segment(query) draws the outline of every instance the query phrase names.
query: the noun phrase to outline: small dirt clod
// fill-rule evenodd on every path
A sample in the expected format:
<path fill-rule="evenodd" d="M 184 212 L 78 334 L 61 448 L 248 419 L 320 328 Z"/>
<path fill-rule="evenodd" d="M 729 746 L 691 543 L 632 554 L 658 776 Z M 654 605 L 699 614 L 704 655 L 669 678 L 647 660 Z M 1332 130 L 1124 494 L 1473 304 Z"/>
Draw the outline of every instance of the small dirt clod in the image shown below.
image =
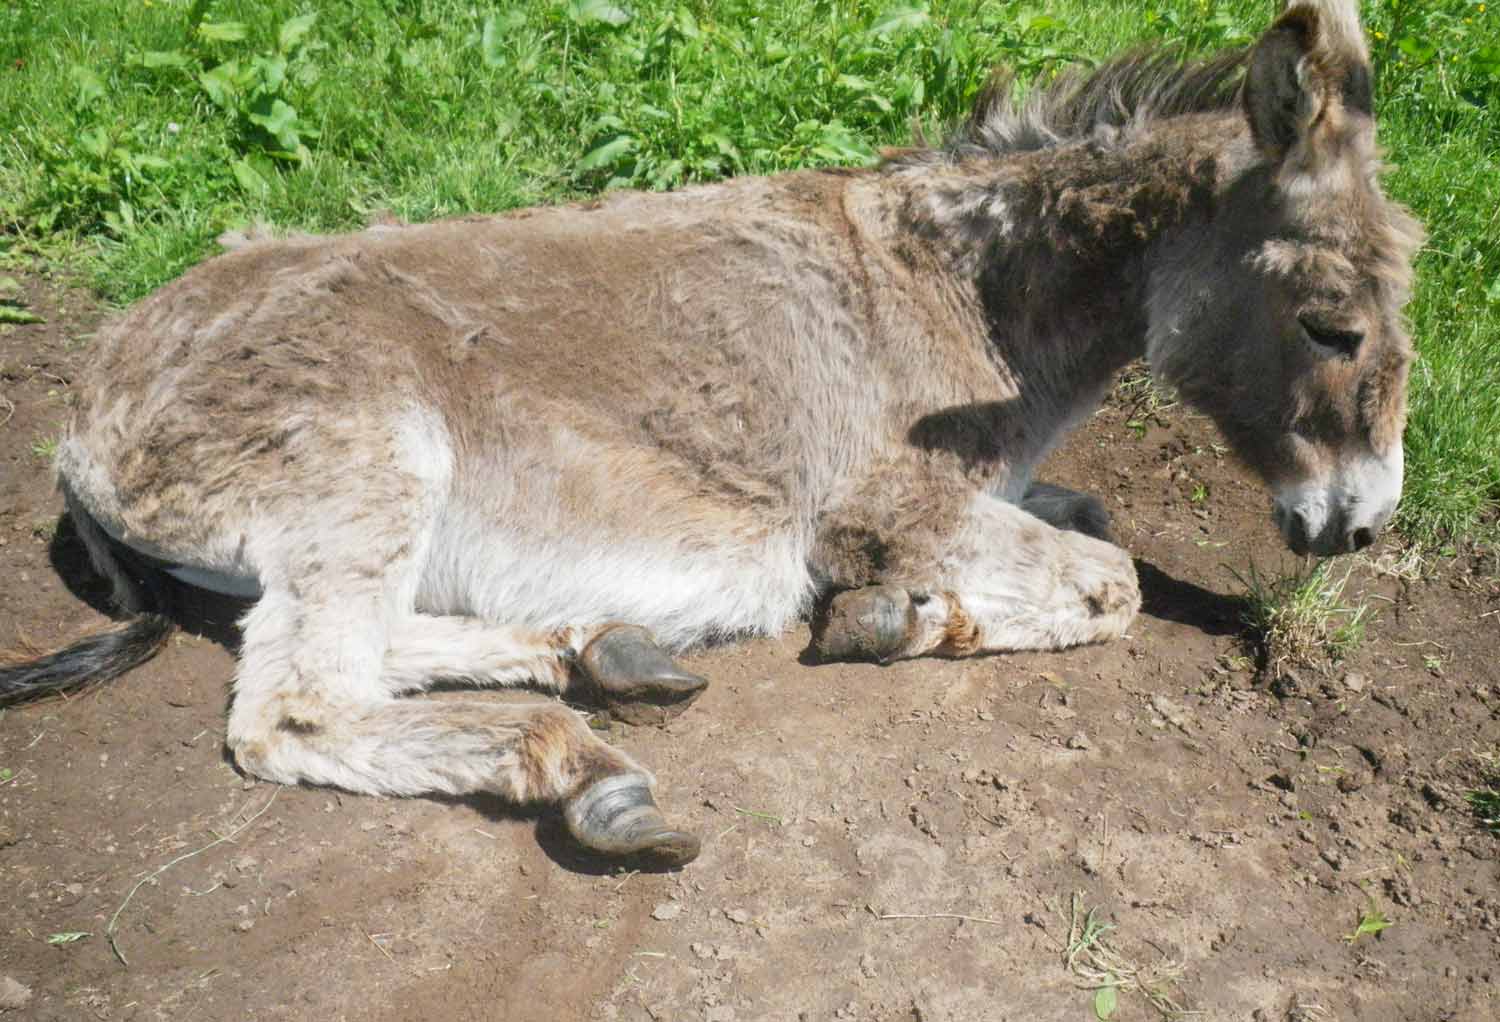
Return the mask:
<path fill-rule="evenodd" d="M 0 976 L 0 1013 L 21 1010 L 31 1001 L 32 993 L 30 988 L 9 976 Z"/>

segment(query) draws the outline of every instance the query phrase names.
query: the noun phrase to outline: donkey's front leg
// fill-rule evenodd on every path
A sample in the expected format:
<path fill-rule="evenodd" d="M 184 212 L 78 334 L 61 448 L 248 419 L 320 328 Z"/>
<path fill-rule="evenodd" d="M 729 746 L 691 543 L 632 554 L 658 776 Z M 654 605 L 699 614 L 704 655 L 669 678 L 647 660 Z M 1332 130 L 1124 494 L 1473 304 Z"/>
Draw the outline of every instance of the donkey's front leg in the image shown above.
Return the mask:
<path fill-rule="evenodd" d="M 976 494 L 927 571 L 913 571 L 908 560 L 898 577 L 870 577 L 871 584 L 835 595 L 815 637 L 818 650 L 826 659 L 899 659 L 927 654 L 963 656 L 982 651 L 1047 650 L 1112 639 L 1124 634 L 1140 605 L 1139 591 L 1133 564 L 1124 550 L 1079 532 L 1058 530 L 1020 508 L 984 494 Z M 890 535 L 884 540 L 898 546 L 903 537 Z"/>

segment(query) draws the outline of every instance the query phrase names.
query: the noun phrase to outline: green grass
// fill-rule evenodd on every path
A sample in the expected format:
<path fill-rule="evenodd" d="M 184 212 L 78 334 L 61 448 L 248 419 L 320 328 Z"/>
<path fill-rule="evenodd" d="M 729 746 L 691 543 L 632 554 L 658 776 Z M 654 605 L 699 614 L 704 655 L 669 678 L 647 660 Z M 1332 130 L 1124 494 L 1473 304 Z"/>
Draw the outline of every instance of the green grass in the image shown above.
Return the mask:
<path fill-rule="evenodd" d="M 33 457 L 46 464 L 51 464 L 56 454 L 58 438 L 55 434 L 35 437 L 29 447 Z"/>
<path fill-rule="evenodd" d="M 1500 791 L 1492 787 L 1471 790 L 1466 793 L 1466 797 L 1476 817 L 1485 828 L 1496 835 L 1500 835 Z"/>
<path fill-rule="evenodd" d="M 1246 41 L 1268 21 L 1269 0 L 873 0 L 639 0 L 319 0 L 10 0 L 0 11 L 0 263 L 35 255 L 85 266 L 105 297 L 118 302 L 138 297 L 208 254 L 222 229 L 256 219 L 312 231 L 354 228 L 382 210 L 410 220 L 563 200 L 618 186 L 667 188 L 728 175 L 870 161 L 882 146 L 907 142 L 913 120 L 935 133 L 965 112 L 988 67 L 1005 62 L 1029 78 L 1148 39 L 1166 39 L 1196 52 Z M 1427 221 L 1431 236 L 1410 313 L 1421 352 L 1412 390 L 1408 492 L 1399 521 L 1417 539 L 1431 540 L 1493 524 L 1500 499 L 1500 200 L 1500 16 L 1473 0 L 1380 0 L 1363 5 L 1379 63 L 1378 104 L 1393 170 L 1388 187 Z"/>
<path fill-rule="evenodd" d="M 1276 575 L 1261 573 L 1252 561 L 1245 575 L 1231 571 L 1242 587 L 1243 619 L 1248 638 L 1255 648 L 1261 669 L 1274 676 L 1286 665 L 1314 665 L 1343 659 L 1362 642 L 1370 611 L 1365 601 L 1351 607 L 1345 604 L 1344 595 L 1353 567 L 1336 576 L 1330 560 L 1321 560 L 1300 571 Z"/>
<path fill-rule="evenodd" d="M 1492 834 L 1500 838 L 1500 746 L 1493 751 L 1477 753 L 1481 784 L 1466 792 L 1465 797 L 1478 823 Z"/>

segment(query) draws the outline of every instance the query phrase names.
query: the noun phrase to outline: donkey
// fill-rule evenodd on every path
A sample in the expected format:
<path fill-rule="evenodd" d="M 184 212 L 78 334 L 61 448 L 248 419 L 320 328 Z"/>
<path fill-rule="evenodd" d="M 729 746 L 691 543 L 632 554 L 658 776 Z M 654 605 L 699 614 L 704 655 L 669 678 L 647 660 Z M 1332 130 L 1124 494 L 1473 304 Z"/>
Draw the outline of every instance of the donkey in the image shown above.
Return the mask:
<path fill-rule="evenodd" d="M 1195 64 L 1147 50 L 1060 79 L 1016 105 L 1009 78 L 996 78 L 948 145 L 893 152 L 876 168 L 813 171 L 338 236 L 248 239 L 155 293 L 99 335 L 56 466 L 76 530 L 130 622 L 0 675 L 7 701 L 121 673 L 152 654 L 166 633 L 160 575 L 255 600 L 245 615 L 226 743 L 242 770 L 267 779 L 383 794 L 480 793 L 556 808 L 585 849 L 668 868 L 692 860 L 699 840 L 670 825 L 654 800 L 652 775 L 556 700 L 519 704 L 413 698 L 438 681 L 514 686 L 603 703 L 626 721 L 661 720 L 681 711 L 707 684 L 671 658 L 691 645 L 777 631 L 818 606 L 814 645 L 825 658 L 891 659 L 1069 647 L 1119 637 L 1139 608 L 1138 580 L 1097 499 L 1033 481 L 1035 468 L 1065 431 L 1098 405 L 1118 369 L 1138 357 L 1210 417 L 1274 494 L 1274 517 L 1292 550 L 1328 555 L 1370 544 L 1399 498 L 1409 341 L 1401 318 L 1421 229 L 1378 188 L 1370 64 L 1353 0 L 1298 0 L 1249 49 Z"/>

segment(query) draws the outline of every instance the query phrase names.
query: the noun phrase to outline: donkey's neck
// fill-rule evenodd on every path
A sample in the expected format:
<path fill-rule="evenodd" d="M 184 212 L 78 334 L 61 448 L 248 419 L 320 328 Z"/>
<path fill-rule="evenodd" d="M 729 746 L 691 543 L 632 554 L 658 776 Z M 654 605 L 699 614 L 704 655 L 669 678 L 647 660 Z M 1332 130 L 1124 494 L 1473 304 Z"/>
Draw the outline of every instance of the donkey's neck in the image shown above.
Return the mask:
<path fill-rule="evenodd" d="M 993 477 L 993 486 L 1013 499 L 1023 491 L 1033 468 L 1070 427 L 1097 408 L 1118 369 L 1145 354 L 1147 276 L 1156 242 L 1187 222 L 1210 216 L 1217 170 L 1214 155 L 1223 138 L 1205 122 L 1195 131 L 1169 124 L 1128 143 L 1093 141 L 948 165 L 913 164 L 891 171 L 905 191 L 901 215 L 903 232 L 925 255 L 926 267 L 941 283 L 967 293 L 982 325 L 973 337 L 1011 397 L 965 411 L 985 420 L 990 442 L 959 452 L 972 467 Z M 927 440 L 946 445 L 940 428 Z"/>

